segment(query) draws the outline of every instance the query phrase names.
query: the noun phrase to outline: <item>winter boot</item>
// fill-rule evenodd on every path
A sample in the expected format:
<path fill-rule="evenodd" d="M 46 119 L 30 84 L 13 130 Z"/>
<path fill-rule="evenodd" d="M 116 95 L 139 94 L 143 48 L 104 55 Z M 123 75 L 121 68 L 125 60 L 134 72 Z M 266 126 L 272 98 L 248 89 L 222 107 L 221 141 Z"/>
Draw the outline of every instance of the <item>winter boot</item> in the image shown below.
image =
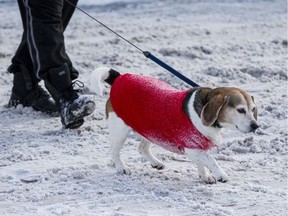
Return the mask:
<path fill-rule="evenodd" d="M 51 98 L 49 94 L 35 81 L 33 81 L 28 71 L 24 65 L 12 65 L 8 68 L 8 72 L 9 72 L 14 74 L 12 92 L 8 103 L 8 107 L 15 107 L 20 104 L 26 107 L 32 107 L 34 110 L 43 112 L 54 115 L 58 114 L 58 109 L 55 103 Z"/>
<path fill-rule="evenodd" d="M 65 63 L 63 66 L 51 69 L 44 76 L 45 85 L 47 89 L 56 102 L 58 106 L 61 118 L 61 121 L 64 128 L 69 128 L 71 129 L 80 127 L 84 122 L 84 117 L 91 114 L 95 109 L 95 104 L 91 96 L 85 95 L 79 95 L 79 90 L 75 90 L 73 87 L 80 81 L 71 82 L 71 78 L 70 71 L 67 65 Z"/>

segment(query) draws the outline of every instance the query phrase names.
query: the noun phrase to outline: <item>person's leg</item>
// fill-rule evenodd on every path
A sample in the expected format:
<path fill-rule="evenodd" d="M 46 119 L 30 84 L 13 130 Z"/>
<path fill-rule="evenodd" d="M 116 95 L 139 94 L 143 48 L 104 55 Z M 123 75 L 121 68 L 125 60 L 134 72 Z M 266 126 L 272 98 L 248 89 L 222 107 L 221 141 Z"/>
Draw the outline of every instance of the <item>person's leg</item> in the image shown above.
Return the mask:
<path fill-rule="evenodd" d="M 78 0 L 68 0 L 73 4 L 72 6 L 71 4 L 67 3 L 67 1 L 64 1 L 64 3 L 62 11 L 62 19 L 63 31 L 65 31 L 76 8 L 73 5 L 75 5 L 76 6 L 78 2 Z M 71 79 L 73 80 L 78 78 L 79 74 L 79 73 L 73 66 L 71 61 L 69 57 L 66 52 L 67 61 L 68 59 L 67 63 L 70 70 Z"/>
<path fill-rule="evenodd" d="M 18 0 L 18 3 L 24 30 L 23 33 L 22 37 L 21 42 L 13 58 L 12 59 L 12 63 L 10 67 L 8 68 L 8 72 L 13 73 L 21 71 L 20 66 L 20 65 L 24 65 L 28 71 L 32 81 L 37 84 L 40 80 L 36 78 L 35 73 L 33 73 L 33 65 L 32 60 L 30 56 L 29 49 L 27 43 L 27 17 L 25 5 L 23 0 Z M 66 29 L 75 10 L 75 7 L 65 1 L 64 2 L 61 19 L 62 19 L 63 32 Z M 71 72 L 71 78 L 72 80 L 77 79 L 79 74 L 77 70 L 74 68 L 70 59 L 66 52 L 65 51 L 66 64 L 67 62 L 69 68 Z M 70 0 L 70 1 L 73 5 L 77 5 L 78 0 Z"/>
<path fill-rule="evenodd" d="M 65 128 L 75 128 L 81 126 L 84 122 L 83 118 L 93 112 L 95 108 L 95 104 L 92 99 L 88 96 L 83 95 L 79 96 L 76 90 L 73 89 L 73 84 L 71 78 L 71 72 L 68 65 L 70 60 L 67 56 L 65 49 L 62 20 L 62 13 L 64 6 L 64 0 L 24 0 L 24 5 L 27 12 L 27 37 L 28 45 L 36 76 L 44 80 L 47 89 L 59 107 L 62 123 Z"/>
<path fill-rule="evenodd" d="M 27 18 L 26 20 L 27 15 L 23 0 L 18 0 L 18 3 L 24 30 L 20 44 L 12 60 L 12 64 L 9 66 L 8 71 L 14 75 L 13 79 L 13 83 L 12 92 L 8 103 L 8 107 L 14 107 L 20 104 L 24 106 L 30 106 L 35 110 L 53 114 L 59 111 L 55 103 L 50 97 L 49 95 L 38 83 L 40 80 L 36 78 L 35 73 L 33 73 L 33 64 L 30 55 L 27 43 L 27 27 L 26 29 Z"/>
<path fill-rule="evenodd" d="M 77 6 L 78 0 L 69 0 L 70 4 L 64 0 L 64 3 L 62 11 L 62 22 L 64 32 L 69 23 L 72 16 L 73 15 L 76 8 L 73 5 Z M 72 5 L 71 5 L 70 3 L 72 3 Z"/>
<path fill-rule="evenodd" d="M 26 22 L 27 36 L 28 45 L 30 56 L 32 60 L 34 68 L 34 72 L 37 78 L 42 79 L 45 73 L 47 73 L 50 68 L 56 67 L 60 67 L 68 61 L 66 57 L 64 39 L 62 22 L 62 18 L 63 0 L 23 0 L 26 12 L 27 18 Z"/>
<path fill-rule="evenodd" d="M 27 44 L 27 34 L 26 21 L 27 23 L 26 16 L 27 18 L 26 11 L 24 5 L 23 0 L 18 0 L 18 5 L 20 12 L 23 28 L 23 33 L 21 41 L 19 46 L 13 58 L 12 59 L 12 65 L 25 65 L 28 70 L 31 71 L 33 70 L 33 64 L 31 59 L 30 56 Z"/>

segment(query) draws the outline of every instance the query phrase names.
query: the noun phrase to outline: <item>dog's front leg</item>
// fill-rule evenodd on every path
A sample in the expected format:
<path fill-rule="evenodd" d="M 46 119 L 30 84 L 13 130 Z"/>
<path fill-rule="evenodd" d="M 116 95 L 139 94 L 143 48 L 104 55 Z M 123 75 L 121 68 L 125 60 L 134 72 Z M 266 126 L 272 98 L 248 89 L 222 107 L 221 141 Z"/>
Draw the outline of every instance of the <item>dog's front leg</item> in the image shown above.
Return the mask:
<path fill-rule="evenodd" d="M 193 162 L 197 163 L 200 177 L 203 180 L 207 183 L 216 183 L 216 181 L 214 181 L 210 178 L 214 178 L 218 181 L 222 182 L 226 182 L 228 181 L 228 177 L 227 175 L 222 169 L 214 158 L 208 154 L 204 150 L 192 149 L 185 149 L 186 154 Z M 205 166 L 211 171 L 213 176 L 210 175 L 206 169 Z"/>
<path fill-rule="evenodd" d="M 211 174 L 204 165 L 199 163 L 198 165 L 197 163 L 198 169 L 198 171 L 200 179 L 204 181 L 205 183 L 209 184 L 213 184 L 217 182 L 216 178 L 212 175 Z"/>

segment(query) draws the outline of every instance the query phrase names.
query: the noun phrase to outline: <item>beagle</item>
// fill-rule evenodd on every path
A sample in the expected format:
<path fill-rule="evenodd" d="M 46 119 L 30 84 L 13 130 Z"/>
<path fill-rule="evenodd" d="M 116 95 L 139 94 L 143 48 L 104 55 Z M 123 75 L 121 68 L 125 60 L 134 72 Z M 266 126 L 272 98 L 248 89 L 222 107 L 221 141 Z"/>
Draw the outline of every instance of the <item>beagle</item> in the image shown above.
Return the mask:
<path fill-rule="evenodd" d="M 118 173 L 130 174 L 130 170 L 121 159 L 120 152 L 129 133 L 132 130 L 140 135 L 142 139 L 138 147 L 138 151 L 150 162 L 153 168 L 163 169 L 164 165 L 152 154 L 149 148 L 151 142 L 173 152 L 186 155 L 197 164 L 200 178 L 205 182 L 211 184 L 218 182 L 216 181 L 224 182 L 228 181 L 228 176 L 221 168 L 214 158 L 207 153 L 208 149 L 221 144 L 221 138 L 220 131 L 224 128 L 236 129 L 244 133 L 253 132 L 258 128 L 257 117 L 257 107 L 252 96 L 243 90 L 231 87 L 222 87 L 213 89 L 205 87 L 198 87 L 183 91 L 176 89 L 164 82 L 152 77 L 129 74 L 121 74 L 115 70 L 104 67 L 94 70 L 91 74 L 91 88 L 97 93 L 102 95 L 103 80 L 111 86 L 110 97 L 106 104 L 106 115 L 108 123 L 109 134 L 111 141 L 111 155 L 116 167 Z"/>

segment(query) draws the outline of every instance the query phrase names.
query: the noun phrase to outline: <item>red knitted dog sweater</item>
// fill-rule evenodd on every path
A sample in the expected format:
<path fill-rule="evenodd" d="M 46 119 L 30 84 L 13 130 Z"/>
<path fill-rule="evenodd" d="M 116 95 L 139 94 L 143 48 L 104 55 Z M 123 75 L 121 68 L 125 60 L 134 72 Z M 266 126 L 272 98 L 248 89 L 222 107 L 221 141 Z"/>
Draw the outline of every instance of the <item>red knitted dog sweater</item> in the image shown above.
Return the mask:
<path fill-rule="evenodd" d="M 157 79 L 151 77 L 128 74 L 117 76 L 112 86 L 110 94 L 110 100 L 115 113 L 129 126 L 138 133 L 153 143 L 157 144 L 168 150 L 181 154 L 184 154 L 184 148 L 208 150 L 210 148 L 216 146 L 210 140 L 199 132 L 192 123 L 188 116 L 183 112 L 183 102 L 189 90 L 179 91 L 166 83 Z"/>

